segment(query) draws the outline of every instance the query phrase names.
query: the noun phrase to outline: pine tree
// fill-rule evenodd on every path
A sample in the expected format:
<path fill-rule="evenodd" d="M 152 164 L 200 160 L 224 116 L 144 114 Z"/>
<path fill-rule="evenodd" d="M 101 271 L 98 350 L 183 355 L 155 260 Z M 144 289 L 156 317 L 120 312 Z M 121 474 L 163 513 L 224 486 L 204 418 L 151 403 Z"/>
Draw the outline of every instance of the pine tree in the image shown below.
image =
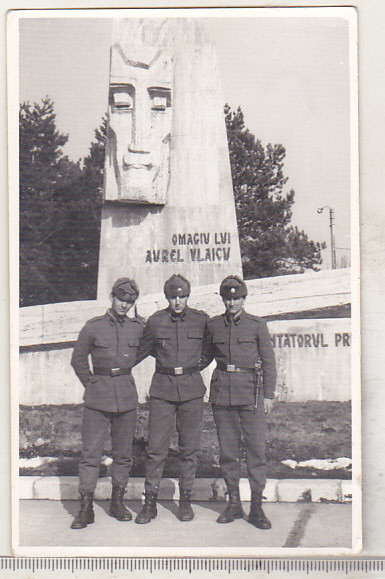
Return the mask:
<path fill-rule="evenodd" d="M 99 193 L 89 193 L 86 176 L 79 163 L 71 162 L 62 150 L 69 137 L 57 131 L 53 102 L 47 97 L 40 103 L 21 103 L 19 116 L 20 174 L 20 305 L 31 305 L 94 298 L 96 294 L 95 263 L 97 268 L 98 251 L 94 249 L 99 243 L 100 214 L 95 209 Z M 92 253 L 92 267 L 87 260 L 88 253 Z"/>
<path fill-rule="evenodd" d="M 305 233 L 290 225 L 295 194 L 293 190 L 284 191 L 288 178 L 284 176 L 283 169 L 286 152 L 284 146 L 267 144 L 266 149 L 245 126 L 244 117 L 240 106 L 235 113 L 229 106 L 225 104 L 225 116 L 231 167 L 242 260 L 243 272 L 246 279 L 258 278 L 295 273 L 301 273 L 307 269 L 318 270 L 318 265 L 322 263 L 321 250 L 325 245 L 310 241 Z"/>
<path fill-rule="evenodd" d="M 58 167 L 63 156 L 62 149 L 69 136 L 57 132 L 55 122 L 54 104 L 47 96 L 40 104 L 35 102 L 33 106 L 25 102 L 21 104 L 19 114 L 19 152 L 20 156 L 19 175 L 20 221 L 20 305 L 28 305 L 58 300 L 60 296 L 53 274 L 56 260 L 50 244 L 51 237 L 61 226 L 54 197 L 58 176 Z"/>

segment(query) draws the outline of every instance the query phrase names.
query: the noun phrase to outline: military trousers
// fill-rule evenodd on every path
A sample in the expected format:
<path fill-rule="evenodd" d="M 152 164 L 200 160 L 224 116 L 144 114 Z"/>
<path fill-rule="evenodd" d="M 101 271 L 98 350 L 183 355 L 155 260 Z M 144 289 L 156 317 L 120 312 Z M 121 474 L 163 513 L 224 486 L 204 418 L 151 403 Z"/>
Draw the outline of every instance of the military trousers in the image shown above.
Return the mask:
<path fill-rule="evenodd" d="M 137 413 L 136 409 L 123 412 L 109 412 L 90 408 L 86 406 L 83 409 L 82 431 L 82 451 L 79 469 L 79 492 L 94 492 L 98 479 L 105 441 L 111 429 L 112 456 L 111 477 L 113 486 L 126 487 L 133 462 L 132 451 L 132 445 L 135 433 Z"/>
<path fill-rule="evenodd" d="M 257 410 L 250 405 L 244 406 L 221 406 L 213 405 L 213 415 L 217 430 L 220 451 L 219 464 L 228 489 L 238 488 L 241 474 L 241 444 L 242 434 L 246 458 L 247 471 L 251 492 L 262 493 L 266 483 L 267 470 L 265 449 L 266 431 L 266 420 L 264 409 L 263 400 L 260 400 Z"/>
<path fill-rule="evenodd" d="M 179 484 L 181 489 L 188 491 L 192 490 L 196 472 L 202 425 L 203 411 L 203 397 L 181 402 L 177 402 L 151 397 L 149 405 L 148 444 L 145 468 L 145 491 L 158 494 L 161 479 L 173 432 L 176 426 L 180 455 L 180 463 Z"/>

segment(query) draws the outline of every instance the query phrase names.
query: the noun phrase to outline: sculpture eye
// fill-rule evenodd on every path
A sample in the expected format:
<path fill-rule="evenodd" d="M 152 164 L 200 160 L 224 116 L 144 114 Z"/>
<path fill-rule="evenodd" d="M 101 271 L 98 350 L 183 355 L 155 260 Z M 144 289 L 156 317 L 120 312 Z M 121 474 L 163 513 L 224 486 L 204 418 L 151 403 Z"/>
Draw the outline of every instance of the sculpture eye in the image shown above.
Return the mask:
<path fill-rule="evenodd" d="M 159 111 L 165 111 L 167 106 L 167 101 L 166 97 L 159 97 L 157 96 L 152 99 L 152 110 Z"/>
<path fill-rule="evenodd" d="M 116 86 L 111 86 L 110 91 L 110 95 L 109 99 L 112 112 L 132 112 L 134 105 L 134 91 L 131 85 L 120 85 Z"/>
<path fill-rule="evenodd" d="M 115 92 L 113 98 L 113 105 L 114 109 L 121 111 L 128 111 L 133 109 L 133 101 L 132 97 L 128 94 L 124 92 L 123 93 Z"/>
<path fill-rule="evenodd" d="M 171 93 L 170 89 L 157 87 L 153 87 L 149 89 L 149 94 L 151 101 L 151 107 L 152 111 L 164 112 L 167 108 L 171 106 Z"/>

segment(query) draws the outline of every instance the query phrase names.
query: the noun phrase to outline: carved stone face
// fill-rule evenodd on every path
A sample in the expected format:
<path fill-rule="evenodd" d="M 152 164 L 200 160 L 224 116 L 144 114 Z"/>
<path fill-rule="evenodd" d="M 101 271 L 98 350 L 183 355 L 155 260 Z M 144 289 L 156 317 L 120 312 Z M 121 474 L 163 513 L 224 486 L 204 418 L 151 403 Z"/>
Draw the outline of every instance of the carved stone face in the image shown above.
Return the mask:
<path fill-rule="evenodd" d="M 136 51 L 128 58 L 119 44 L 112 48 L 109 100 L 109 137 L 111 145 L 110 149 L 117 184 L 118 196 L 121 200 L 164 203 L 169 179 L 169 145 L 172 118 L 171 99 L 172 73 L 171 58 L 162 51 L 151 49 Z"/>

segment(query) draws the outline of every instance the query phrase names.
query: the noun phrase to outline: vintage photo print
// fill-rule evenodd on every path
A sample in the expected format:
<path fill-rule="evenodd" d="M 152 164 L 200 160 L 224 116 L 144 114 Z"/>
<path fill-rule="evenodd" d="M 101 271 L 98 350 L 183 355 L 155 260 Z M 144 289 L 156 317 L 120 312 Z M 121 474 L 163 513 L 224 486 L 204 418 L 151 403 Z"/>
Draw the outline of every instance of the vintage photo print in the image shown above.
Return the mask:
<path fill-rule="evenodd" d="M 8 86 L 11 279 L 20 288 L 11 305 L 12 451 L 12 544 L 15 555 L 233 556 L 280 556 L 347 555 L 361 551 L 360 363 L 357 83 L 357 16 L 354 8 L 340 8 L 211 9 L 17 10 L 8 14 Z"/>

